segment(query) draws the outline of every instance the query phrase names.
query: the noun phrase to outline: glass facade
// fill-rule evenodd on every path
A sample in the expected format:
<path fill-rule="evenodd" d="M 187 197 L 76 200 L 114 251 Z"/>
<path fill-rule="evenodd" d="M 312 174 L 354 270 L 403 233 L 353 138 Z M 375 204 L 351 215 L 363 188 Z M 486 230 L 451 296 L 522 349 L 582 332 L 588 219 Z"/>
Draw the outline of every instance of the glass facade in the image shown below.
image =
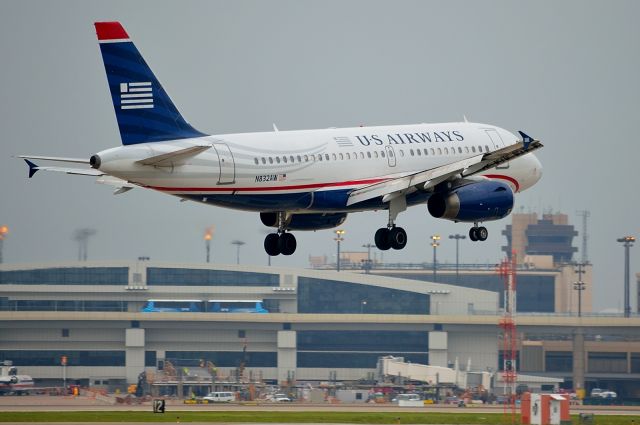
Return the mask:
<path fill-rule="evenodd" d="M 68 268 L 54 268 L 23 270 L 5 271 L 0 271 L 0 284 L 43 285 L 128 285 L 128 267 L 70 267 Z"/>
<path fill-rule="evenodd" d="M 555 312 L 555 280 L 554 276 L 544 276 L 518 275 L 517 280 L 517 312 Z M 438 282 L 461 287 L 493 291 L 499 294 L 500 307 L 504 307 L 504 281 L 499 276 L 492 274 L 480 274 L 476 275 L 463 273 L 465 274 L 460 274 L 459 282 L 456 281 L 455 274 L 439 274 L 437 277 Z M 391 277 L 395 277 L 416 280 L 432 281 L 433 274 L 431 272 L 422 274 L 403 273 L 383 274 Z"/>
<path fill-rule="evenodd" d="M 149 267 L 147 270 L 147 285 L 154 285 L 179 286 L 279 286 L 279 275 L 275 274 L 245 272 L 221 270 L 199 269 L 171 268 L 165 268 Z"/>
<path fill-rule="evenodd" d="M 303 277 L 298 277 L 298 313 L 358 313 L 389 314 L 430 314 L 430 296 L 426 294 L 420 294 L 413 292 L 396 289 L 386 288 L 328 280 Z"/>
<path fill-rule="evenodd" d="M 165 355 L 165 359 L 175 364 L 173 365 L 195 366 L 199 365 L 202 360 L 211 362 L 218 367 L 238 367 L 244 359 L 246 367 L 277 367 L 277 352 L 254 352 L 250 351 L 246 352 L 204 351 L 166 351 Z"/>
<path fill-rule="evenodd" d="M 125 351 L 112 351 L 108 350 L 94 351 L 70 350 L 0 350 L 0 361 L 11 360 L 15 366 L 61 366 L 61 360 L 62 356 L 67 356 L 67 366 L 125 366 Z"/>
<path fill-rule="evenodd" d="M 428 364 L 428 353 L 401 353 L 379 352 L 354 353 L 346 352 L 298 352 L 297 357 L 297 367 L 320 368 L 376 368 L 378 359 L 380 357 L 391 355 L 398 357 L 404 357 L 405 361 L 420 364 Z"/>
<path fill-rule="evenodd" d="M 100 311 L 105 312 L 114 311 L 118 312 L 127 311 L 127 301 L 105 301 L 57 300 L 7 300 L 7 303 L 0 303 L 0 311 Z"/>
<path fill-rule="evenodd" d="M 390 355 L 398 357 L 404 357 L 406 361 L 423 364 L 428 364 L 428 333 L 416 331 L 299 331 L 297 335 L 297 345 L 298 349 L 297 360 L 298 367 L 324 368 L 329 367 L 342 368 L 346 367 L 359 368 L 375 368 L 379 357 Z"/>
<path fill-rule="evenodd" d="M 545 367 L 547 372 L 572 372 L 573 368 L 573 353 L 570 351 L 545 351 Z"/>
<path fill-rule="evenodd" d="M 630 357 L 631 363 L 631 373 L 640 373 L 640 353 L 632 353 L 634 352 L 630 353 L 631 359 Z"/>
<path fill-rule="evenodd" d="M 156 351 L 145 351 L 145 366 L 148 367 L 156 367 L 157 359 L 157 355 Z"/>
<path fill-rule="evenodd" d="M 627 373 L 627 352 L 588 352 L 588 372 L 595 373 Z"/>

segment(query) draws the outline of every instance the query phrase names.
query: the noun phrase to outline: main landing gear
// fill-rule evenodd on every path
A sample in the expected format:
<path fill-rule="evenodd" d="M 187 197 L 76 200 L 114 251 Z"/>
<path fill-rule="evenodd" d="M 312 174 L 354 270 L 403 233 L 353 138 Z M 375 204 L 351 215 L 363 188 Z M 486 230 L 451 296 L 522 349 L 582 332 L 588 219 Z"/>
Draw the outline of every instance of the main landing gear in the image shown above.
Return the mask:
<path fill-rule="evenodd" d="M 469 237 L 471 241 L 485 241 L 488 237 L 488 230 L 484 227 L 480 226 L 479 228 L 476 222 L 476 224 L 470 229 L 469 233 Z"/>
<path fill-rule="evenodd" d="M 288 256 L 293 254 L 298 246 L 294 235 L 286 232 L 285 225 L 285 217 L 284 213 L 278 213 L 278 228 L 277 233 L 268 234 L 265 238 L 264 243 L 265 252 L 270 256 L 276 256 L 280 254 L 286 255 Z"/>
<path fill-rule="evenodd" d="M 401 250 L 406 246 L 407 240 L 407 236 L 406 231 L 402 228 L 393 226 L 389 228 L 381 228 L 376 231 L 374 240 L 377 248 L 384 251 L 392 248 L 397 250 Z"/>

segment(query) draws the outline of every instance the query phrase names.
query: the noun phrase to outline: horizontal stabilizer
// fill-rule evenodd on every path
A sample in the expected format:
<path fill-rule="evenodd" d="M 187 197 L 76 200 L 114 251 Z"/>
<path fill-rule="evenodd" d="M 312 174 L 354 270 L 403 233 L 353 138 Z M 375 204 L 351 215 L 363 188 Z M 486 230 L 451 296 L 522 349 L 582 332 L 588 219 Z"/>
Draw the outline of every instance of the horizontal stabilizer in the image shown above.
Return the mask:
<path fill-rule="evenodd" d="M 78 175 L 97 176 L 101 176 L 105 174 L 99 170 L 88 168 L 82 168 L 60 167 L 39 166 L 32 162 L 27 159 L 24 159 L 29 167 L 29 178 L 32 178 L 35 173 L 40 170 L 48 171 L 61 172 L 68 174 Z"/>
<path fill-rule="evenodd" d="M 89 159 L 72 158 L 58 157 L 38 156 L 20 155 L 18 157 L 23 159 L 40 160 L 54 161 L 59 162 L 78 163 L 85 164 L 89 165 Z"/>
<path fill-rule="evenodd" d="M 143 165 L 156 166 L 160 167 L 165 166 L 180 165 L 186 158 L 192 157 L 202 152 L 211 148 L 211 145 L 203 145 L 201 146 L 194 146 L 171 152 L 150 157 L 142 160 L 136 161 L 136 163 Z"/>

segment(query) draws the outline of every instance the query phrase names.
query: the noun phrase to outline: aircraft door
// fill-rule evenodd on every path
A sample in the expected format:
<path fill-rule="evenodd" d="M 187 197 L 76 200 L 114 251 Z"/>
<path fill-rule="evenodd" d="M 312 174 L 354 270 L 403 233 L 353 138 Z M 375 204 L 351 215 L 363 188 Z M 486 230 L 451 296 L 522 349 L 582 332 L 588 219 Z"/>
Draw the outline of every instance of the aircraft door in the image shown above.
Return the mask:
<path fill-rule="evenodd" d="M 504 144 L 504 143 L 501 138 L 497 131 L 493 129 L 489 129 L 491 130 L 485 130 L 488 136 L 492 143 L 492 147 L 497 150 L 501 148 Z"/>
<path fill-rule="evenodd" d="M 395 152 L 392 146 L 386 144 L 385 148 L 387 156 L 388 162 L 389 167 L 395 167 L 396 165 L 396 157 Z"/>
<path fill-rule="evenodd" d="M 219 160 L 219 177 L 218 184 L 231 184 L 235 182 L 235 164 L 233 156 L 230 149 L 227 144 L 221 143 L 214 143 L 213 146 L 218 156 Z"/>

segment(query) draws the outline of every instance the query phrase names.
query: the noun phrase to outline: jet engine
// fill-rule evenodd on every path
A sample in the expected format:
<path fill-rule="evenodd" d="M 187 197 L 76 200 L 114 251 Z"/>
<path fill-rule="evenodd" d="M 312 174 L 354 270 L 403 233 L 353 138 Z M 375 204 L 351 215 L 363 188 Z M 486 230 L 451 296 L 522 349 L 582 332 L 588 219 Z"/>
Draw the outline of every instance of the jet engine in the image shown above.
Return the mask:
<path fill-rule="evenodd" d="M 442 218 L 458 222 L 471 222 L 497 220 L 509 215 L 513 207 L 514 199 L 513 192 L 507 184 L 497 181 L 487 180 L 468 184 L 446 191 L 434 193 L 428 200 L 428 211 L 434 218 Z"/>

